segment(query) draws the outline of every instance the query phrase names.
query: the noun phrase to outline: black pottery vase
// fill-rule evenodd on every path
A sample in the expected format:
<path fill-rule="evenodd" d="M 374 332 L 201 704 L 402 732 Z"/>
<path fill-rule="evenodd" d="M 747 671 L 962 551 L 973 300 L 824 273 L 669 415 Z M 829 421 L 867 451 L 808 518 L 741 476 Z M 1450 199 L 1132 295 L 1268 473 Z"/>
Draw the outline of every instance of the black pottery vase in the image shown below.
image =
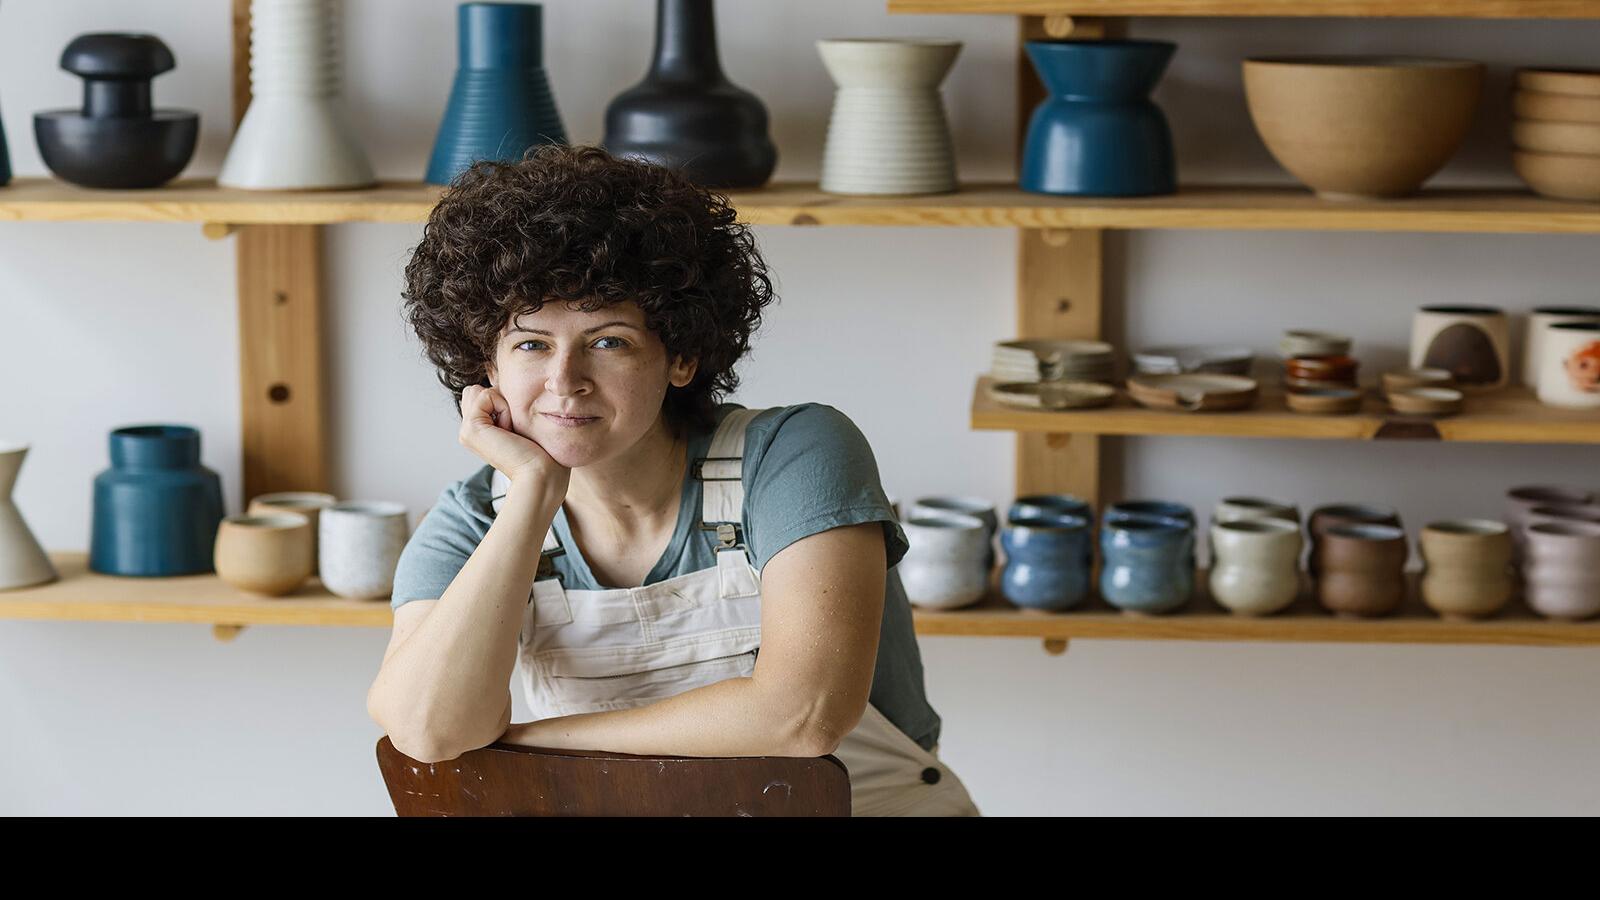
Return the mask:
<path fill-rule="evenodd" d="M 658 20 L 652 64 L 643 81 L 615 97 L 607 107 L 602 146 L 614 155 L 629 157 L 679 169 L 698 185 L 720 188 L 749 188 L 761 186 L 772 176 L 778 153 L 768 133 L 768 115 L 762 102 L 753 94 L 730 83 L 721 69 L 716 45 L 713 0 L 658 0 Z"/>

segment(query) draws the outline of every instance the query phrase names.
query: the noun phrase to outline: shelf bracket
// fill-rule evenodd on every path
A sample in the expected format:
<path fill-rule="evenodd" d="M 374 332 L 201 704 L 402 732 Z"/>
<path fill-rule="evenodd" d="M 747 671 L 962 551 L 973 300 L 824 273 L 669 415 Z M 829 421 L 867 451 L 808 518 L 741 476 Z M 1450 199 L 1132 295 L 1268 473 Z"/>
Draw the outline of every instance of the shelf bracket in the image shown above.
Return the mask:
<path fill-rule="evenodd" d="M 1062 655 L 1067 652 L 1069 645 L 1069 640 L 1065 638 L 1043 638 L 1043 645 L 1045 652 L 1050 655 Z"/>
<path fill-rule="evenodd" d="M 235 233 L 237 227 L 234 223 L 214 222 L 207 222 L 202 224 L 202 233 L 208 240 L 221 240 Z"/>
<path fill-rule="evenodd" d="M 212 627 L 212 632 L 213 636 L 217 641 L 226 643 L 234 641 L 245 626 L 238 624 L 231 624 L 215 623 Z"/>

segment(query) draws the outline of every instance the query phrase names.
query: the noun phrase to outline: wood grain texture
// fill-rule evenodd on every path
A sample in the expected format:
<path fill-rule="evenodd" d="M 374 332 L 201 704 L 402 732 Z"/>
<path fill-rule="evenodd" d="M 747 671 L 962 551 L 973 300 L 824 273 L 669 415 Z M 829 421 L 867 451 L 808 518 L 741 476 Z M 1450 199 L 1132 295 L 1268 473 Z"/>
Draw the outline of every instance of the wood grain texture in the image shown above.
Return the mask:
<path fill-rule="evenodd" d="M 835 757 L 745 757 L 719 758 L 637 755 L 608 752 L 546 749 L 496 743 L 445 762 L 425 764 L 402 754 L 386 736 L 377 741 L 377 760 L 397 813 L 401 817 L 470 816 L 570 817 L 575 816 L 712 816 L 741 817 L 790 816 L 849 816 L 852 810 L 847 768 Z"/>
<path fill-rule="evenodd" d="M 888 12 L 900 14 L 955 14 L 960 13 L 1016 15 L 1253 17 L 1396 17 L 1507 18 L 1600 18 L 1600 3 L 1595 0 L 888 0 Z"/>
<path fill-rule="evenodd" d="M 1288 410 L 1280 388 L 1265 383 L 1256 407 L 1233 412 L 1189 413 L 1145 409 L 1133 403 L 1122 390 L 1111 407 L 1067 411 L 1015 410 L 992 401 L 986 390 L 992 379 L 982 376 L 974 387 L 970 425 L 977 430 L 1005 430 L 1039 434 L 1066 433 L 1085 435 L 1147 435 L 1364 440 L 1434 440 L 1497 443 L 1578 444 L 1600 443 L 1600 412 L 1546 407 L 1526 388 L 1514 387 L 1467 398 L 1464 412 L 1454 416 L 1431 418 L 1393 414 L 1370 387 L 1360 413 L 1345 415 L 1309 415 Z"/>

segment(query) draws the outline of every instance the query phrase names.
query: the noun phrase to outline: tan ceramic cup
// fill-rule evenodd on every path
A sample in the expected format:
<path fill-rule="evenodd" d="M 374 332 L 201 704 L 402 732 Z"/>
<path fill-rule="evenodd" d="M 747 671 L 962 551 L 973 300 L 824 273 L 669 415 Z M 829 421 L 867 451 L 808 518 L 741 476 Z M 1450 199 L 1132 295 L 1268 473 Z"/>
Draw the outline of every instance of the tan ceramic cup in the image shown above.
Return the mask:
<path fill-rule="evenodd" d="M 309 520 L 303 515 L 292 513 L 277 513 L 268 515 L 227 517 L 220 525 L 215 543 L 214 563 L 217 574 L 224 582 L 241 590 L 271 596 L 280 596 L 292 592 L 312 574 L 312 560 L 308 538 L 311 533 Z"/>
<path fill-rule="evenodd" d="M 336 503 L 337 499 L 331 494 L 315 492 L 285 492 L 259 495 L 251 501 L 246 514 L 254 516 L 288 512 L 300 514 L 308 519 L 311 527 L 308 539 L 311 545 L 313 575 L 320 571 L 317 548 L 319 529 L 319 515 L 321 510 Z"/>
<path fill-rule="evenodd" d="M 1321 571 L 1317 579 L 1317 599 L 1326 609 L 1343 616 L 1375 617 L 1389 614 L 1400 606 L 1405 596 L 1404 566 L 1408 551 L 1405 533 L 1401 528 L 1385 525 L 1361 524 L 1343 524 L 1329 527 L 1321 539 Z"/>
<path fill-rule="evenodd" d="M 1511 598 L 1514 586 L 1511 574 L 1512 541 L 1509 527 L 1501 522 L 1489 520 L 1453 520 L 1430 523 L 1421 533 L 1418 543 L 1426 566 L 1420 587 L 1422 598 L 1429 607 L 1445 618 L 1476 618 L 1489 616 L 1500 610 Z"/>

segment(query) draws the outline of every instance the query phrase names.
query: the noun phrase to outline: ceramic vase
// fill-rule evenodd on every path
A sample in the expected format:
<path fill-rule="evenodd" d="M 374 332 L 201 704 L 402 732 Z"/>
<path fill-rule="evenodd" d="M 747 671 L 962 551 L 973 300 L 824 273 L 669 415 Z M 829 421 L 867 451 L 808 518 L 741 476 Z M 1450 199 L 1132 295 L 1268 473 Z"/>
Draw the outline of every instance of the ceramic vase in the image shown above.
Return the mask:
<path fill-rule="evenodd" d="M 391 596 L 396 566 L 409 536 L 408 514 L 402 504 L 389 502 L 348 501 L 334 504 L 322 510 L 319 516 L 319 556 L 322 582 L 326 588 L 337 595 L 353 599 L 372 599 Z"/>
<path fill-rule="evenodd" d="M 1092 552 L 1089 548 L 1093 533 L 1089 521 L 1081 517 L 1059 515 L 1048 518 L 1012 520 L 1001 532 L 1001 544 L 1007 557 L 1001 576 L 1001 590 L 1006 599 L 1022 608 L 1045 611 L 1061 611 L 1081 605 L 1089 592 Z"/>
<path fill-rule="evenodd" d="M 463 3 L 458 8 L 458 65 L 449 99 L 427 167 L 426 182 L 444 185 L 478 160 L 518 161 L 532 148 L 549 143 L 565 144 L 567 139 L 542 59 L 542 7 L 534 3 Z"/>
<path fill-rule="evenodd" d="M 1110 604 L 1127 613 L 1157 614 L 1171 611 L 1186 604 L 1192 594 L 1194 571 L 1189 558 L 1193 543 L 1191 532 L 1180 522 L 1168 519 L 1108 519 L 1102 525 L 1100 536 L 1102 566 L 1099 581 L 1100 595 Z"/>
<path fill-rule="evenodd" d="M 246 513 L 252 516 L 285 513 L 299 514 L 307 518 L 310 527 L 300 536 L 307 545 L 312 559 L 312 574 L 318 573 L 318 536 L 320 532 L 320 511 L 336 503 L 338 499 L 331 494 L 316 492 L 282 492 L 260 495 L 252 499 Z"/>
<path fill-rule="evenodd" d="M 82 107 L 38 112 L 34 118 L 35 136 L 42 159 L 54 174 L 69 182 L 93 188 L 134 189 L 157 187 L 176 177 L 192 158 L 198 138 L 199 114 L 185 110 L 153 108 L 151 79 L 177 66 L 171 50 L 155 35 L 103 33 L 80 35 L 67 45 L 60 60 L 60 67 L 84 79 Z"/>
<path fill-rule="evenodd" d="M 1501 309 L 1483 306 L 1424 306 L 1414 315 L 1409 362 L 1412 368 L 1436 368 L 1451 372 L 1458 388 L 1466 392 L 1480 392 L 1504 387 L 1509 381 L 1509 338 L 1507 317 Z"/>
<path fill-rule="evenodd" d="M 920 607 L 936 609 L 954 609 L 977 603 L 986 592 L 989 569 L 984 562 L 986 553 L 990 552 L 989 530 L 985 522 L 973 516 L 929 510 L 920 513 L 913 511 L 903 525 L 910 547 L 896 567 L 909 602 Z"/>
<path fill-rule="evenodd" d="M 1524 569 L 1525 595 L 1529 606 L 1543 616 L 1564 619 L 1584 619 L 1600 613 L 1600 526 L 1577 522 L 1537 524 L 1528 529 Z"/>
<path fill-rule="evenodd" d="M 1515 587 L 1511 572 L 1512 542 L 1509 527 L 1504 523 L 1488 520 L 1453 520 L 1433 523 L 1424 528 L 1419 537 L 1419 546 L 1425 566 L 1420 588 L 1423 602 L 1445 618 L 1479 618 L 1493 615 L 1508 603 Z"/>
<path fill-rule="evenodd" d="M 365 188 L 375 182 L 372 166 L 354 134 L 340 98 L 342 0 L 253 0 L 251 7 L 251 102 L 234 136 L 217 182 L 226 187 L 261 190 Z"/>
<path fill-rule="evenodd" d="M 1025 49 L 1046 90 L 1047 97 L 1032 112 L 1025 139 L 1020 185 L 1027 192 L 1098 196 L 1168 195 L 1176 190 L 1176 167 L 1170 131 L 1165 115 L 1149 98 L 1177 47 L 1171 42 L 1143 40 L 1096 40 L 1092 41 L 1027 41 Z"/>
<path fill-rule="evenodd" d="M 11 495 L 30 445 L 15 441 L 0 440 L 0 590 L 20 588 L 54 581 L 59 577 L 48 556 L 28 527 Z"/>
<path fill-rule="evenodd" d="M 767 182 L 776 166 L 777 150 L 769 134 L 768 112 L 757 96 L 731 83 L 720 68 L 712 0 L 658 0 L 655 45 L 649 70 L 641 82 L 615 97 L 607 106 L 602 146 L 611 153 L 681 170 L 694 183 L 713 188 L 756 188 Z"/>
<path fill-rule="evenodd" d="M 824 65 L 837 87 L 824 146 L 820 188 L 829 193 L 897 195 L 931 194 L 955 191 L 957 178 L 953 144 L 939 89 L 961 48 L 960 41 L 837 39 L 817 42 Z"/>
<path fill-rule="evenodd" d="M 1398 512 L 1390 507 L 1364 504 L 1333 504 L 1314 509 L 1307 525 L 1310 546 L 1307 562 L 1307 570 L 1314 577 L 1319 575 L 1322 538 L 1329 528 L 1343 524 L 1362 524 L 1385 525 L 1401 528 L 1402 524 Z"/>
<path fill-rule="evenodd" d="M 109 436 L 111 467 L 94 478 L 90 570 L 106 574 L 132 576 L 171 576 L 212 572 L 215 537 L 224 512 L 220 476 L 200 463 L 200 433 L 192 427 L 176 425 L 144 425 L 115 429 Z"/>
<path fill-rule="evenodd" d="M 1259 518 L 1214 523 L 1211 529 L 1212 562 L 1209 577 L 1210 594 L 1222 606 L 1237 614 L 1255 616 L 1272 614 L 1290 605 L 1299 594 L 1299 561 L 1302 545 L 1301 529 L 1295 522 L 1273 518 Z"/>
<path fill-rule="evenodd" d="M 984 544 L 986 551 L 981 561 L 986 573 L 994 568 L 996 560 L 994 541 L 998 527 L 998 519 L 994 505 L 980 497 L 935 495 L 918 498 L 912 505 L 908 515 L 915 516 L 943 513 L 954 513 L 975 517 L 983 523 L 985 530 Z"/>
<path fill-rule="evenodd" d="M 1548 306 L 1535 308 L 1529 315 L 1524 334 L 1522 361 L 1520 375 L 1522 384 L 1531 390 L 1536 390 L 1542 366 L 1545 331 L 1551 325 L 1572 322 L 1600 322 L 1600 307 L 1578 306 Z"/>
<path fill-rule="evenodd" d="M 0 186 L 8 185 L 12 175 L 8 152 L 3 125 L 0 121 Z"/>
<path fill-rule="evenodd" d="M 243 591 L 270 596 L 280 596 L 294 592 L 312 573 L 312 525 L 307 517 L 297 513 L 272 513 L 274 514 L 234 516 L 224 519 L 219 528 L 214 561 L 217 574 L 222 581 Z"/>
<path fill-rule="evenodd" d="M 1341 524 L 1330 526 L 1322 536 L 1321 570 L 1316 579 L 1316 594 L 1323 607 L 1341 616 L 1358 617 L 1377 617 L 1390 614 L 1400 606 L 1406 595 L 1404 568 L 1408 553 L 1405 532 L 1398 527 L 1370 524 Z"/>
<path fill-rule="evenodd" d="M 1600 409 L 1600 322 L 1568 322 L 1547 326 L 1541 353 L 1541 367 L 1536 393 L 1541 403 L 1556 407 L 1586 410 Z"/>

